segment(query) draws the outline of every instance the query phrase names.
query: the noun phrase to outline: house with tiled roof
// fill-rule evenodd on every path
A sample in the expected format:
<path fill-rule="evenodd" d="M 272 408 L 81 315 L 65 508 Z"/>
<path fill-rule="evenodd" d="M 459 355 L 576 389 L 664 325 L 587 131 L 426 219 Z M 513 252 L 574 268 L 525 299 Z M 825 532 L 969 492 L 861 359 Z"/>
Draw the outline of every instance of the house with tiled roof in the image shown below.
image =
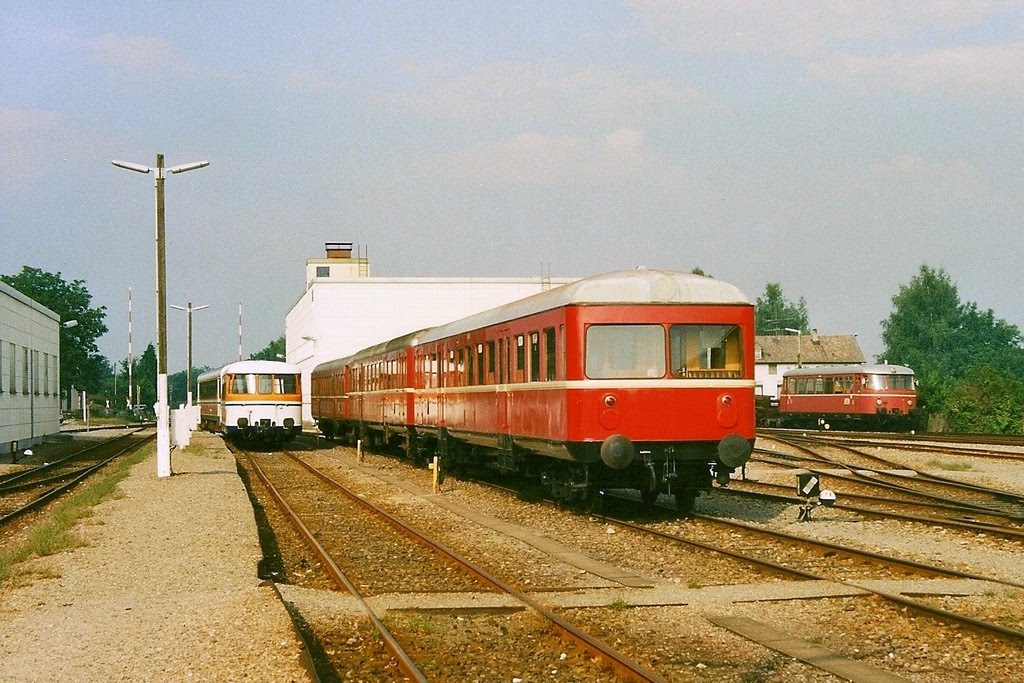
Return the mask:
<path fill-rule="evenodd" d="M 816 329 L 807 334 L 759 336 L 755 337 L 755 394 L 778 398 L 783 373 L 792 368 L 829 365 L 862 364 L 866 360 L 855 335 L 819 335 Z"/>

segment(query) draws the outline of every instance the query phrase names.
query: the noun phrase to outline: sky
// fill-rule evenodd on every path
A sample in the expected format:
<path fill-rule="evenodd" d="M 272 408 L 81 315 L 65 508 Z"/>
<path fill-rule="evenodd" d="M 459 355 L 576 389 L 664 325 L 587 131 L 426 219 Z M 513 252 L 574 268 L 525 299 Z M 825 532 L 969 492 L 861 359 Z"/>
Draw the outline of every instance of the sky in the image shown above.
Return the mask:
<path fill-rule="evenodd" d="M 106 306 L 108 331 L 98 345 L 110 360 L 127 357 L 128 289 L 132 290 L 133 353 L 155 340 L 154 178 L 112 166 L 114 158 L 153 167 L 160 152 L 168 167 L 206 160 L 210 166 L 166 179 L 167 302 L 211 307 L 194 314 L 193 365 L 217 366 L 238 358 L 240 304 L 243 352 L 247 357 L 284 333 L 285 316 L 303 292 L 306 259 L 323 256 L 324 242 L 351 241 L 370 257 L 373 276 L 584 276 L 639 266 L 704 272 L 740 287 L 753 302 L 774 281 L 792 302 L 805 297 L 811 326 L 823 334 L 856 334 L 868 359 L 883 352 L 880 323 L 892 313 L 892 298 L 925 266 L 946 271 L 962 298 L 1024 328 L 1021 241 L 1024 206 L 1024 0 L 876 0 L 489 2 L 83 2 L 6 0 L 0 7 L 0 271 L 14 275 L 26 265 L 84 282 L 95 306 Z M 186 315 L 168 310 L 169 372 L 185 369 Z"/>

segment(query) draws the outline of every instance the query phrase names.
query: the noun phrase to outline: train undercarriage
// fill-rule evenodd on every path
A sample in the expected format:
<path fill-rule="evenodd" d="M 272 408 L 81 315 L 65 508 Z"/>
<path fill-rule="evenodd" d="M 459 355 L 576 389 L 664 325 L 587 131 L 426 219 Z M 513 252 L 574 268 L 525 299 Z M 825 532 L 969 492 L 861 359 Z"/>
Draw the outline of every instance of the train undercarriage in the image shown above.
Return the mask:
<path fill-rule="evenodd" d="M 445 430 L 408 429 L 402 426 L 361 423 L 357 425 L 320 424 L 321 431 L 326 437 L 340 439 L 354 445 L 358 439 L 369 447 L 396 452 L 421 465 L 438 456 L 442 473 L 456 473 L 484 465 L 504 476 L 513 475 L 523 480 L 538 483 L 557 501 L 598 512 L 607 490 L 630 489 L 638 491 L 645 504 L 653 506 L 661 494 L 672 495 L 681 514 L 690 514 L 700 493 L 711 489 L 715 481 L 724 486 L 734 471 L 746 463 L 752 448 L 752 441 L 735 435 L 718 442 L 692 442 L 673 444 L 632 444 L 625 437 L 611 438 L 601 442 L 571 444 L 517 439 L 509 435 L 453 434 Z"/>

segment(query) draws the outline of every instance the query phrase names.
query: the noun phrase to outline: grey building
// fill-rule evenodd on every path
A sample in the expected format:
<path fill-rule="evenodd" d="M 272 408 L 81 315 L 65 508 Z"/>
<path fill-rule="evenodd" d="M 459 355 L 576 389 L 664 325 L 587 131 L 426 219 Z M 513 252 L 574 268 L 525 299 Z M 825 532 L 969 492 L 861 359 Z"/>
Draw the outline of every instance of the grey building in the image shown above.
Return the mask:
<path fill-rule="evenodd" d="M 60 320 L 57 314 L 4 283 L 0 282 L 0 454 L 24 449 L 42 441 L 44 436 L 58 432 L 60 427 L 59 336 Z"/>

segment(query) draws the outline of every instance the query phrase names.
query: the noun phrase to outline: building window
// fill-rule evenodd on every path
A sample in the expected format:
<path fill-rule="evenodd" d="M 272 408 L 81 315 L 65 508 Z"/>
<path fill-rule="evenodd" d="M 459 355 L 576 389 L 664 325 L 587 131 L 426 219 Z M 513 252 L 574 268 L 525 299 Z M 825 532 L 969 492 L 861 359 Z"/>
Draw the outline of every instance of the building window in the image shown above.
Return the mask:
<path fill-rule="evenodd" d="M 778 373 L 778 369 L 777 364 L 773 363 L 769 363 L 768 366 L 768 373 L 772 375 L 774 375 Z"/>
<path fill-rule="evenodd" d="M 316 266 L 316 277 L 321 278 L 325 278 L 330 277 L 330 266 Z"/>

